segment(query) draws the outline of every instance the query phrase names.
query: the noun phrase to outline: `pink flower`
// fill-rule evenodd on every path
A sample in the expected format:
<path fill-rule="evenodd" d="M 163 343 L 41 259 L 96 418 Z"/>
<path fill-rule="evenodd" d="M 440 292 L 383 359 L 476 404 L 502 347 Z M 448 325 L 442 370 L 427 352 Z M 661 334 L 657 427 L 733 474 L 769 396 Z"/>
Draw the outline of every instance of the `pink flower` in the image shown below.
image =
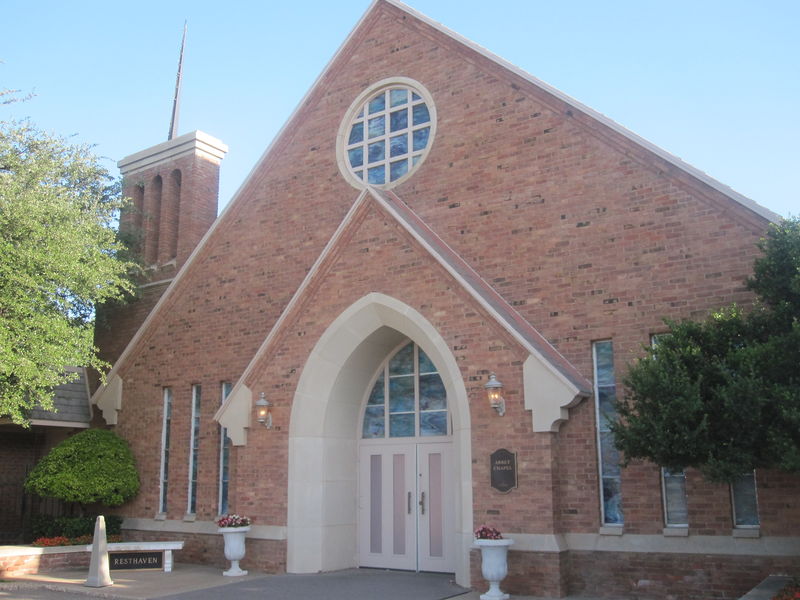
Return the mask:
<path fill-rule="evenodd" d="M 221 515 L 216 521 L 217 526 L 221 528 L 228 527 L 245 527 L 251 525 L 251 519 L 248 517 L 235 514 L 231 514 L 229 515 Z"/>
<path fill-rule="evenodd" d="M 476 539 L 495 540 L 503 539 L 500 531 L 492 527 L 485 525 L 483 525 L 474 531 Z"/>

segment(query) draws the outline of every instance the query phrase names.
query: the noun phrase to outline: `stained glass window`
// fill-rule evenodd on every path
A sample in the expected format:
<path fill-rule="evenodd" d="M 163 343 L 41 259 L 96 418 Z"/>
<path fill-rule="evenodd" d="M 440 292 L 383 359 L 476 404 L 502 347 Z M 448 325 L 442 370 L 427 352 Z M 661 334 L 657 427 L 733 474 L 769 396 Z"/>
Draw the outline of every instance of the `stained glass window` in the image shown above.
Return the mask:
<path fill-rule="evenodd" d="M 220 453 L 219 476 L 219 492 L 218 511 L 220 515 L 228 514 L 228 501 L 230 477 L 230 456 L 232 443 L 227 434 L 227 429 L 220 425 Z M 233 388 L 231 382 L 221 382 L 221 404 L 223 404 Z"/>
<path fill-rule="evenodd" d="M 200 430 L 201 388 L 199 384 L 192 385 L 192 416 L 190 436 L 190 455 L 189 478 L 189 488 L 187 514 L 195 514 L 197 502 L 197 490 Z"/>
<path fill-rule="evenodd" d="M 170 438 L 172 411 L 172 404 L 173 398 L 172 389 L 167 387 L 163 389 L 163 414 L 162 437 L 161 472 L 159 507 L 159 512 L 165 514 L 167 510 L 168 486 L 170 446 Z"/>
<path fill-rule="evenodd" d="M 351 119 L 343 135 L 347 142 L 341 150 L 344 154 L 349 172 L 360 182 L 364 179 L 365 166 L 367 183 L 378 186 L 389 187 L 409 174 L 412 168 L 419 164 L 430 146 L 435 116 L 431 101 L 412 86 L 404 83 L 384 87 L 372 94 L 357 107 L 357 116 Z"/>
<path fill-rule="evenodd" d="M 609 428 L 609 423 L 617 418 L 614 406 L 616 396 L 613 354 L 613 343 L 609 340 L 595 343 L 593 347 L 595 379 L 596 408 L 597 412 L 598 446 L 600 466 L 603 525 L 622 525 L 624 521 L 623 516 L 619 454 L 613 444 L 613 436 Z"/>
<path fill-rule="evenodd" d="M 449 435 L 450 425 L 446 393 L 444 384 L 434 364 L 421 348 L 411 341 L 398 350 L 384 362 L 368 397 L 362 423 L 362 439 L 444 436 Z"/>

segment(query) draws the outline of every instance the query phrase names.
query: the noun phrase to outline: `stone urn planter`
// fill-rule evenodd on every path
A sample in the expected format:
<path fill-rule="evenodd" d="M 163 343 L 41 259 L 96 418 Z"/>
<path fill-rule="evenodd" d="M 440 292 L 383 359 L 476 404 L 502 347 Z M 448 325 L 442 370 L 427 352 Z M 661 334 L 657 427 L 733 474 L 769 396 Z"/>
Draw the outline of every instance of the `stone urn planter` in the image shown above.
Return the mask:
<path fill-rule="evenodd" d="M 499 587 L 500 583 L 506 576 L 508 572 L 507 557 L 508 547 L 515 542 L 511 539 L 475 539 L 475 545 L 481 550 L 482 560 L 481 567 L 482 575 L 489 584 L 489 590 L 480 596 L 481 600 L 509 600 L 509 594 L 502 592 Z"/>
<path fill-rule="evenodd" d="M 239 566 L 239 561 L 244 558 L 246 549 L 245 544 L 246 535 L 250 530 L 250 526 L 244 526 L 240 527 L 219 527 L 217 532 L 222 533 L 224 540 L 224 554 L 226 559 L 232 562 L 229 569 L 222 573 L 226 576 L 240 576 L 247 575 L 248 571 L 242 570 Z"/>

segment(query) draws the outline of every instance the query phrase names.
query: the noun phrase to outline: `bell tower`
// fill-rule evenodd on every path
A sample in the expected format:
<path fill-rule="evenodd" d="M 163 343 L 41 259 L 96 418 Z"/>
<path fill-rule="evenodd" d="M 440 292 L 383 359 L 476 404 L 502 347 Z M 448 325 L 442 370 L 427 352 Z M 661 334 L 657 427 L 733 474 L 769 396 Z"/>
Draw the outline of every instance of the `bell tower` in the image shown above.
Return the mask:
<path fill-rule="evenodd" d="M 144 272 L 136 299 L 127 304 L 99 306 L 95 332 L 95 342 L 103 359 L 113 364 L 123 351 L 214 221 L 217 214 L 220 163 L 227 151 L 227 146 L 217 139 L 199 130 L 172 139 L 122 159 L 118 164 L 123 177 L 123 193 L 132 200 L 120 217 L 120 233 L 130 244 L 144 266 Z"/>
<path fill-rule="evenodd" d="M 216 218 L 218 197 L 220 163 L 227 151 L 227 145 L 200 130 L 175 138 L 124 158 L 118 163 L 123 179 L 123 193 L 132 200 L 132 206 L 121 216 L 120 232 L 131 240 L 152 281 L 171 278 L 183 264 Z"/>
<path fill-rule="evenodd" d="M 114 364 L 217 217 L 220 163 L 229 149 L 223 142 L 201 131 L 177 136 L 183 58 L 187 28 L 185 23 L 182 40 L 168 140 L 124 158 L 117 163 L 123 178 L 123 194 L 132 200 L 120 217 L 120 235 L 128 242 L 144 268 L 137 298 L 128 304 L 99 306 L 95 330 L 95 342 L 103 359 Z"/>

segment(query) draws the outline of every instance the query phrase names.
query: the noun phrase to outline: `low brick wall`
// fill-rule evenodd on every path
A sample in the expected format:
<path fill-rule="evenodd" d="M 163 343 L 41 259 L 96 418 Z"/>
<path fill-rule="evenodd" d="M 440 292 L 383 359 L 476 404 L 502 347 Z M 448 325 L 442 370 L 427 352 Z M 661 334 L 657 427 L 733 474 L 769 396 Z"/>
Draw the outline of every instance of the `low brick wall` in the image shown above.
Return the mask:
<path fill-rule="evenodd" d="M 568 582 L 566 578 L 566 570 L 562 563 L 567 557 L 568 553 L 516 551 L 510 549 L 508 553 L 508 574 L 501 584 L 501 589 L 505 592 L 514 595 L 521 595 L 559 598 L 566 595 Z M 488 589 L 488 585 L 481 575 L 481 552 L 477 549 L 472 549 L 470 554 L 471 586 L 482 593 Z"/>
<path fill-rule="evenodd" d="M 800 574 L 800 566 L 796 557 L 647 553 L 596 552 L 574 551 L 570 553 L 569 593 L 599 596 L 624 596 L 641 600 L 727 600 L 744 595 L 770 574 L 781 573 L 792 575 Z"/>
<path fill-rule="evenodd" d="M 569 595 L 586 595 L 594 597 L 633 598 L 637 600 L 729 600 L 741 597 L 772 573 L 783 573 L 795 576 L 800 576 L 800 564 L 795 557 L 649 553 L 634 553 L 599 551 L 534 552 L 510 550 L 508 556 L 508 574 L 501 584 L 502 590 L 513 595 L 559 598 Z M 473 549 L 471 553 L 471 586 L 483 593 L 488 587 L 481 574 L 481 558 L 479 550 Z"/>
<path fill-rule="evenodd" d="M 170 531 L 168 535 L 171 540 L 184 541 L 184 548 L 176 553 L 175 561 L 180 562 L 213 566 L 226 568 L 231 564 L 224 558 L 224 547 L 223 536 L 218 533 L 209 534 L 193 533 L 183 533 Z M 246 537 L 246 555 L 239 565 L 244 569 L 251 569 L 271 573 L 286 573 L 286 540 L 272 540 Z M 126 541 L 157 541 L 164 538 L 165 533 L 130 529 L 123 529 L 123 536 Z"/>
<path fill-rule="evenodd" d="M 88 567 L 91 554 L 86 551 L 86 545 L 79 546 L 43 547 L 23 546 L 6 546 L 0 547 L 0 578 L 31 574 L 35 574 L 41 571 L 57 570 L 72 567 Z"/>

